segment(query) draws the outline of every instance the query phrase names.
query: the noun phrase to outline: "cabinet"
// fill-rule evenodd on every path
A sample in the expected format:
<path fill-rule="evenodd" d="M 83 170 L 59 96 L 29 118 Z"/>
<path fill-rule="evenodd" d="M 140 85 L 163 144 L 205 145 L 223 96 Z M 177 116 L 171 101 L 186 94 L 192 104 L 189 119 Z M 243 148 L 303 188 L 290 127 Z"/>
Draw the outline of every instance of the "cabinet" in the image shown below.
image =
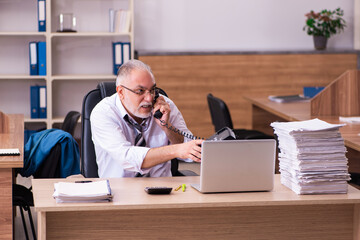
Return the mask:
<path fill-rule="evenodd" d="M 134 5 L 133 0 L 46 0 L 46 32 L 38 32 L 37 9 L 37 0 L 19 0 L 15 1 L 5 0 L 0 2 L 0 110 L 6 113 L 24 113 L 26 126 L 33 125 L 44 125 L 44 127 L 50 128 L 62 122 L 64 117 L 68 111 L 75 110 L 81 112 L 82 99 L 87 92 L 96 87 L 97 82 L 115 80 L 116 76 L 113 73 L 112 42 L 122 41 L 131 43 L 131 57 L 134 57 Z M 46 41 L 46 54 L 47 76 L 29 76 L 29 45 L 30 41 Z M 47 119 L 30 119 L 30 85 L 46 85 L 47 91 Z M 109 32 L 109 9 L 125 9 L 130 11 L 131 22 L 129 31 L 123 33 Z M 59 17 L 60 13 L 72 13 L 76 19 L 76 32 L 67 33 L 57 32 L 59 28 Z"/>

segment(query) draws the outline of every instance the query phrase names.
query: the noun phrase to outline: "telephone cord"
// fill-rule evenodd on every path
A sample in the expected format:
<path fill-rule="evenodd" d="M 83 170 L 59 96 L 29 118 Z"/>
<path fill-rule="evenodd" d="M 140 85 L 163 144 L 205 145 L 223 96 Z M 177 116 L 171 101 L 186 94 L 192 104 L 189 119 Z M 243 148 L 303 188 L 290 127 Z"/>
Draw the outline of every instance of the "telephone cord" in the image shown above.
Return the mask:
<path fill-rule="evenodd" d="M 168 129 L 172 131 L 189 139 L 193 140 L 200 139 L 205 140 L 205 138 L 203 138 L 196 136 L 190 134 L 180 130 L 172 126 L 169 126 L 169 124 L 163 120 L 160 120 L 162 126 L 164 126 Z"/>

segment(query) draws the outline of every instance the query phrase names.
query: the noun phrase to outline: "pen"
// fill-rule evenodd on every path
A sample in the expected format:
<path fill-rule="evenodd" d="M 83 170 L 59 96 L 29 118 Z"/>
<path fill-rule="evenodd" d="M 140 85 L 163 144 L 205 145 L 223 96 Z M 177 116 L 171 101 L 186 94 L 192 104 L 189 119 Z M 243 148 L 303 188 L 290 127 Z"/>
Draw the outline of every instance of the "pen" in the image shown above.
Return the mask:
<path fill-rule="evenodd" d="M 82 181 L 75 181 L 75 183 L 89 183 L 93 181 L 90 180 L 86 180 Z"/>
<path fill-rule="evenodd" d="M 179 186 L 174 190 L 177 191 L 183 186 L 181 185 Z"/>
<path fill-rule="evenodd" d="M 186 184 L 182 184 L 182 191 L 185 192 L 186 186 Z"/>

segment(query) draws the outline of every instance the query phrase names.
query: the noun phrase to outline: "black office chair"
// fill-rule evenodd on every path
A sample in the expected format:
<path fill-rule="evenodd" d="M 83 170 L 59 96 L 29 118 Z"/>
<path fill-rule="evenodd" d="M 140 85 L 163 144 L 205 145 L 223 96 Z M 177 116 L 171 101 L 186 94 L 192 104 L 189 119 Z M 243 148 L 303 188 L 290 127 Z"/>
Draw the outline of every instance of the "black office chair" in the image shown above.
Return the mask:
<path fill-rule="evenodd" d="M 75 111 L 72 111 L 68 112 L 65 118 L 61 127 L 61 129 L 69 133 L 70 133 L 73 137 L 76 126 L 77 123 L 80 118 L 80 112 Z"/>
<path fill-rule="evenodd" d="M 256 130 L 238 129 L 233 129 L 233 125 L 230 113 L 228 108 L 225 102 L 209 93 L 207 96 L 207 100 L 210 112 L 213 125 L 214 125 L 215 131 L 219 131 L 221 129 L 225 127 L 228 127 L 234 131 L 237 140 L 238 139 L 274 139 L 274 137 L 272 136 L 267 135 L 261 132 Z"/>
<path fill-rule="evenodd" d="M 30 207 L 34 207 L 33 195 L 31 189 L 21 185 L 17 184 L 13 184 L 13 206 L 18 206 L 19 207 L 24 230 L 25 235 L 26 239 L 29 239 L 29 236 L 24 215 L 24 211 L 27 212 L 32 233 L 33 239 L 36 239 L 36 234 Z M 60 171 L 61 163 L 60 159 L 61 153 L 61 146 L 58 142 L 51 150 L 47 158 L 43 163 L 33 175 L 34 178 L 60 178 Z M 62 130 L 63 130 L 73 135 L 77 122 L 80 117 L 80 113 L 75 111 L 70 111 L 66 116 L 62 125 Z M 16 174 L 20 172 L 20 169 L 16 169 Z"/>
<path fill-rule="evenodd" d="M 90 115 L 93 109 L 96 105 L 99 102 L 105 97 L 113 95 L 116 91 L 116 81 L 112 82 L 103 82 L 99 83 L 96 89 L 90 91 L 83 99 L 81 120 L 82 124 L 82 130 L 81 153 L 81 171 L 82 175 L 88 178 L 98 178 L 98 167 L 96 161 L 96 157 L 94 147 L 92 140 L 90 119 Z M 196 176 L 197 174 L 189 170 L 185 170 L 179 171 L 178 168 L 179 163 L 177 159 L 173 159 L 171 162 L 171 171 L 173 176 Z M 160 93 L 166 96 L 168 95 L 160 88 Z"/>
<path fill-rule="evenodd" d="M 37 239 L 34 225 L 30 207 L 34 206 L 33 195 L 31 190 L 26 187 L 22 185 L 17 184 L 13 184 L 12 188 L 13 202 L 13 206 L 18 206 L 20 210 L 21 217 L 23 225 L 25 236 L 27 240 L 29 239 L 26 223 L 24 215 L 24 211 L 28 212 L 28 217 L 30 225 L 32 232 L 33 239 Z"/>

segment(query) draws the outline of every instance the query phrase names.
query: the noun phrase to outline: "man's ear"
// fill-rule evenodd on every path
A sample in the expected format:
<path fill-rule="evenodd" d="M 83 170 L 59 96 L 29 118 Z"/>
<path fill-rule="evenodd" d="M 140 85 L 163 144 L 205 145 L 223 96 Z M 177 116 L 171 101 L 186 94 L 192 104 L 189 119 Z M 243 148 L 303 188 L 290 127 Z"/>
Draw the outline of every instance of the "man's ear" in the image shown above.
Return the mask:
<path fill-rule="evenodd" d="M 116 87 L 116 90 L 119 96 L 119 97 L 122 101 L 123 98 L 124 100 L 123 89 L 120 85 Z"/>

